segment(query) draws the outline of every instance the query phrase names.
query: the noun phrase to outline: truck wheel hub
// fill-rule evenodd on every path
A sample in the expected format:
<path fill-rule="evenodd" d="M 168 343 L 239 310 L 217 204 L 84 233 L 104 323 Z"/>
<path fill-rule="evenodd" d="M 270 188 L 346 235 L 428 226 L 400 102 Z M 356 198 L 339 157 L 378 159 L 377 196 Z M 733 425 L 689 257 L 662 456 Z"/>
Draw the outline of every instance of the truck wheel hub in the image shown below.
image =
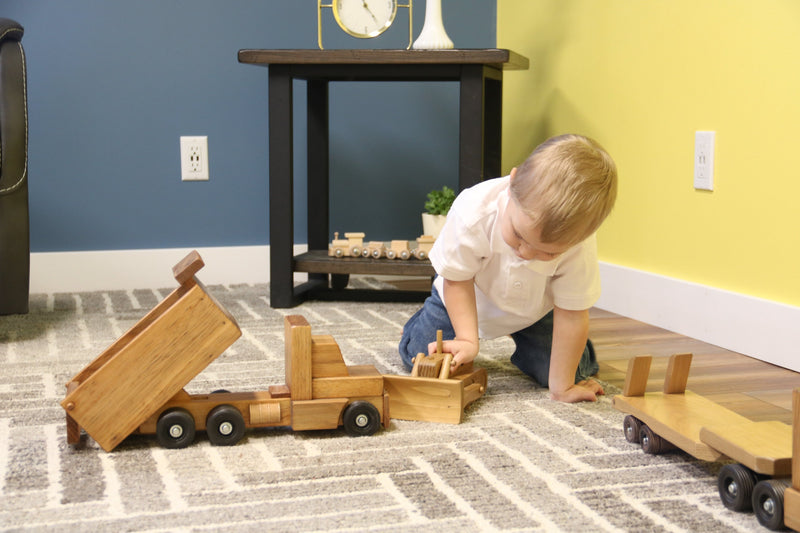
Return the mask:
<path fill-rule="evenodd" d="M 368 416 L 364 414 L 359 414 L 355 419 L 355 423 L 358 427 L 362 427 L 362 428 L 368 425 L 369 423 L 369 418 Z"/>
<path fill-rule="evenodd" d="M 169 429 L 169 435 L 173 438 L 177 439 L 181 437 L 183 435 L 184 431 L 182 426 L 177 424 L 172 426 Z"/>
<path fill-rule="evenodd" d="M 227 421 L 222 423 L 219 426 L 219 433 L 226 436 L 229 435 L 233 432 L 233 424 Z"/>

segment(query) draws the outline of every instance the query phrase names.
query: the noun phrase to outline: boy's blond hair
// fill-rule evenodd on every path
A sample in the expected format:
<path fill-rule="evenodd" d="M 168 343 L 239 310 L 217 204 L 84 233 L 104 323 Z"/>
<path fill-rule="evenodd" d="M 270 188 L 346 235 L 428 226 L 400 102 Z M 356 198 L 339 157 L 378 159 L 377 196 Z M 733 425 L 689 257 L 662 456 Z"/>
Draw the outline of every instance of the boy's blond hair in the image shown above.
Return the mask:
<path fill-rule="evenodd" d="M 596 231 L 610 212 L 615 202 L 617 186 L 617 173 L 615 164 L 609 155 L 596 141 L 583 136 L 571 134 L 551 138 L 539 145 L 519 167 L 511 184 L 511 196 L 539 228 L 542 242 L 573 245 L 584 240 Z"/>

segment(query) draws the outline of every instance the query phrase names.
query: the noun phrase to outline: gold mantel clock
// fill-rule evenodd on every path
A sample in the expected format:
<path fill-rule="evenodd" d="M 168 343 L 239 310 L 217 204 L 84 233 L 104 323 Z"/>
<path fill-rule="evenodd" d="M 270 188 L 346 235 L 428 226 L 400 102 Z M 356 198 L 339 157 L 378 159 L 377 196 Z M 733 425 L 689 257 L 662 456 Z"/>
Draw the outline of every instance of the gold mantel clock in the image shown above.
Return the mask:
<path fill-rule="evenodd" d="M 394 21 L 398 8 L 408 8 L 408 15 L 409 39 L 407 48 L 411 48 L 412 40 L 412 0 L 407 0 L 407 4 L 399 4 L 397 0 L 333 0 L 329 3 L 323 3 L 323 0 L 318 0 L 318 47 L 323 50 L 322 37 L 322 8 L 332 8 L 333 15 L 339 27 L 348 34 L 354 37 L 364 39 L 377 37 L 386 31 Z"/>

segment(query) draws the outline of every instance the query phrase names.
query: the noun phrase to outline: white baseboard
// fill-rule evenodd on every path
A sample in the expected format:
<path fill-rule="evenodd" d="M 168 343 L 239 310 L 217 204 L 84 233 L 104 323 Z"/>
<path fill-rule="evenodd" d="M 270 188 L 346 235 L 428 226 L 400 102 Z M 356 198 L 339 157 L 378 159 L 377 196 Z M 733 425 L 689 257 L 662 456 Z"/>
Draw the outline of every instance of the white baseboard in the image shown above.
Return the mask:
<path fill-rule="evenodd" d="M 182 259 L 192 248 L 162 249 L 32 253 L 30 293 L 49 293 L 109 290 L 127 290 L 137 288 L 168 288 L 176 285 L 171 268 Z M 206 264 L 197 276 L 205 285 L 246 283 L 250 284 L 268 283 L 270 275 L 269 246 L 243 246 L 239 247 L 218 247 L 196 248 Z M 295 254 L 304 252 L 307 245 L 297 245 L 295 249 Z M 299 280 L 304 278 L 305 274 L 295 274 Z"/>
<path fill-rule="evenodd" d="M 740 353 L 783 367 L 800 372 L 800 308 L 787 305 L 607 263 L 600 264 L 603 293 L 597 307 Z"/>
<path fill-rule="evenodd" d="M 771 363 L 800 372 L 800 308 L 717 289 L 608 263 L 600 263 L 603 292 L 597 307 Z M 168 249 L 38 253 L 31 254 L 31 293 L 49 293 L 109 290 L 127 290 L 137 288 L 168 288 L 175 285 L 171 268 L 189 252 L 190 248 Z M 197 276 L 207 285 L 245 283 L 252 284 L 269 282 L 269 246 L 197 248 L 206 265 Z M 304 252 L 307 245 L 299 245 L 295 247 L 295 254 Z M 305 274 L 296 274 L 296 280 L 305 280 Z"/>

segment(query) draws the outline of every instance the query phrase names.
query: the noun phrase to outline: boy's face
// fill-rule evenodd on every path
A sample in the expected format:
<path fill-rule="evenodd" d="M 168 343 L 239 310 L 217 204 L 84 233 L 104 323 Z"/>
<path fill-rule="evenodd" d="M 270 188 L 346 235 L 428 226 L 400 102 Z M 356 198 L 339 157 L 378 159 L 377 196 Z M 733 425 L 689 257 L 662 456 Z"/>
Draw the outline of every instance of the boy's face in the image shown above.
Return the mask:
<path fill-rule="evenodd" d="M 503 239 L 514 251 L 519 258 L 526 260 L 550 261 L 556 258 L 568 250 L 572 246 L 555 243 L 542 243 L 540 236 L 540 228 L 534 224 L 530 217 L 522 211 L 516 200 L 510 197 L 501 220 L 501 231 Z"/>

